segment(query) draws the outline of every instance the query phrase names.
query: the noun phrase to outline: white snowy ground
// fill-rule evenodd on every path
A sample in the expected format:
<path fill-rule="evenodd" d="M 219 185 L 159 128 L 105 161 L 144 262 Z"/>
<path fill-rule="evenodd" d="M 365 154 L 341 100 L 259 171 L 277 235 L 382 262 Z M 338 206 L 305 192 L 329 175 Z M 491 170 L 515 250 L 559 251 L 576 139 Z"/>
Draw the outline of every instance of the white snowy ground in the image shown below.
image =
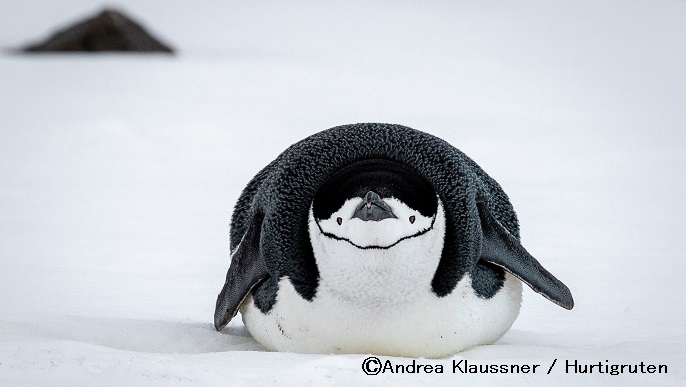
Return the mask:
<path fill-rule="evenodd" d="M 686 311 L 684 233 L 686 226 L 686 1 L 599 1 L 435 2 L 419 5 L 414 2 L 292 2 L 286 3 L 130 1 L 120 1 L 125 9 L 179 49 L 178 56 L 74 55 L 0 56 L 0 385 L 329 385 L 366 384 L 593 385 L 683 385 L 686 381 Z M 470 155 L 505 188 L 518 212 L 525 247 L 573 290 L 577 307 L 567 312 L 526 289 L 522 311 L 512 330 L 494 345 L 475 348 L 446 359 L 415 362 L 446 367 L 443 375 L 406 374 L 366 376 L 360 367 L 365 355 L 308 355 L 266 352 L 250 336 L 238 318 L 220 334 L 211 326 L 214 303 L 228 266 L 228 225 L 234 201 L 251 176 L 290 144 L 310 134 L 340 124 L 371 121 L 399 123 L 438 135 Z M 0 2 L 0 46 L 6 48 L 43 38 L 51 29 L 102 7 L 86 0 L 47 1 Z M 667 364 L 668 374 L 582 375 L 565 373 L 565 360 L 588 364 Z M 474 364 L 542 364 L 534 375 L 453 375 L 452 361 L 462 359 Z M 396 364 L 410 364 L 411 359 L 389 358 Z"/>

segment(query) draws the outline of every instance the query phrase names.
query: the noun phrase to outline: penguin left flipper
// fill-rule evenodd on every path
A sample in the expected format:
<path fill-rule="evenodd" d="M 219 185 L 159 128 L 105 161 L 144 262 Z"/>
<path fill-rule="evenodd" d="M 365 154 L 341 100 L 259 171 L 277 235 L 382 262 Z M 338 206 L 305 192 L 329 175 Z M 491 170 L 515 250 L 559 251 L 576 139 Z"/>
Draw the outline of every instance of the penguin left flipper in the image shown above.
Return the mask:
<path fill-rule="evenodd" d="M 237 313 L 240 306 L 256 285 L 269 276 L 265 263 L 260 254 L 260 238 L 263 215 L 257 214 L 252 219 L 241 241 L 232 256 L 225 283 L 217 299 L 214 317 L 214 325 L 217 331 L 222 330 Z"/>
<path fill-rule="evenodd" d="M 534 257 L 530 255 L 513 235 L 494 218 L 484 201 L 476 201 L 483 235 L 482 244 L 481 259 L 499 266 L 503 268 L 525 283 L 535 291 L 555 303 L 566 309 L 573 309 L 574 303 L 570 289 L 544 268 Z"/>

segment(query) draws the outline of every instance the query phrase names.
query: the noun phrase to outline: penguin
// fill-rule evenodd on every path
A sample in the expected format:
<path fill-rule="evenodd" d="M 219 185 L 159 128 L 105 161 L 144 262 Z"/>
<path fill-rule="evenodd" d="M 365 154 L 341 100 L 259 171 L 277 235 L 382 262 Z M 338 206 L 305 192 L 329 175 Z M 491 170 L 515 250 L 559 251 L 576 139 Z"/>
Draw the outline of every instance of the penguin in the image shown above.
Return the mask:
<path fill-rule="evenodd" d="M 478 345 L 491 344 L 508 331 L 518 315 L 522 298 L 522 282 L 561 307 L 571 309 L 574 304 L 570 290 L 530 255 L 520 243 L 519 226 L 514 209 L 499 184 L 459 150 L 433 135 L 400 125 L 369 123 L 335 127 L 312 135 L 289 147 L 250 181 L 238 199 L 231 221 L 231 262 L 223 288 L 217 298 L 214 320 L 215 329 L 220 330 L 240 311 L 244 323 L 253 337 L 269 350 L 305 353 L 367 353 L 392 356 L 437 358 L 447 356 Z"/>

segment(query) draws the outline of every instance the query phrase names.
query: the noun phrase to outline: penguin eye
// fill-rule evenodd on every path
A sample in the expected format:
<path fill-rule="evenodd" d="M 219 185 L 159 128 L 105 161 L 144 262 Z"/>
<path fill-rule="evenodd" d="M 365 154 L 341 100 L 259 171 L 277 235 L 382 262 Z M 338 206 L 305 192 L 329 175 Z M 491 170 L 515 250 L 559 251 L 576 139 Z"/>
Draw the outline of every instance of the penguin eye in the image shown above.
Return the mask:
<path fill-rule="evenodd" d="M 412 225 L 414 223 L 416 218 L 415 217 L 414 215 L 413 215 L 409 217 L 409 220 Z"/>
<path fill-rule="evenodd" d="M 337 220 L 338 225 L 341 225 L 342 223 L 342 218 L 340 217 L 338 217 Z"/>

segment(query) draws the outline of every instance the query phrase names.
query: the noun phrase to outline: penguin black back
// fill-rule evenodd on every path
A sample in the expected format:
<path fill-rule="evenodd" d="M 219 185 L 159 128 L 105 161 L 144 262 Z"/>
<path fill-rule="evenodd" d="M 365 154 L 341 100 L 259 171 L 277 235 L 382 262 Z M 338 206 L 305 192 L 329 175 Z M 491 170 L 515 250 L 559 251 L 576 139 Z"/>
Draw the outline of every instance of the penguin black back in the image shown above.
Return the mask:
<path fill-rule="evenodd" d="M 267 312 L 273 301 L 272 294 L 280 277 L 288 275 L 299 293 L 308 300 L 315 296 L 318 282 L 318 275 L 306 228 L 308 209 L 318 190 L 332 175 L 357 162 L 368 160 L 385 160 L 407 166 L 421 175 L 435 188 L 446 207 L 446 244 L 432 287 L 438 296 L 448 295 L 466 271 L 474 268 L 478 261 L 481 241 L 474 219 L 478 219 L 476 204 L 477 196 L 487 199 L 489 207 L 495 218 L 515 237 L 519 239 L 519 229 L 516 215 L 506 195 L 498 184 L 467 156 L 440 138 L 404 126 L 388 124 L 356 124 L 336 127 L 317 133 L 291 146 L 257 175 L 242 194 L 234 211 L 231 227 L 231 249 L 235 249 L 248 227 L 250 218 L 257 212 L 264 212 L 262 254 L 271 277 L 255 292 L 256 303 Z M 502 285 L 503 271 L 494 265 L 480 265 L 476 270 L 483 280 L 477 292 L 486 297 L 495 293 Z"/>

